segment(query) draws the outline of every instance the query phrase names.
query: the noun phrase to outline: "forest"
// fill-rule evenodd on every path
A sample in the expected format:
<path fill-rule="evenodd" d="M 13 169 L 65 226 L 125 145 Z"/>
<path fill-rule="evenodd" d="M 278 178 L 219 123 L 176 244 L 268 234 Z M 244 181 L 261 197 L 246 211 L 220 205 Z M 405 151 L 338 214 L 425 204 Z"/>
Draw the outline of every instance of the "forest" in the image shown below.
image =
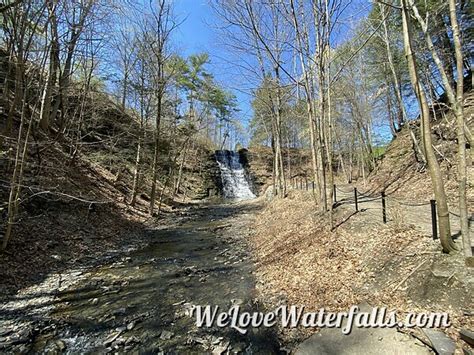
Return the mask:
<path fill-rule="evenodd" d="M 474 351 L 473 272 L 474 166 L 471 149 L 474 129 L 473 62 L 473 4 L 466 0 L 446 0 L 1 0 L 0 5 L 0 266 L 0 353 L 197 353 L 378 354 L 382 352 L 416 354 L 469 354 Z M 278 308 L 304 305 L 304 312 L 329 311 L 351 323 L 350 311 L 362 316 L 386 307 L 405 320 L 390 327 L 354 323 L 352 332 L 345 334 L 341 325 L 305 324 L 242 325 L 249 333 L 224 320 L 240 321 L 232 310 L 279 317 Z M 219 307 L 218 324 L 202 326 L 196 318 L 201 306 Z M 444 316 L 450 318 L 447 324 L 435 323 Z"/>

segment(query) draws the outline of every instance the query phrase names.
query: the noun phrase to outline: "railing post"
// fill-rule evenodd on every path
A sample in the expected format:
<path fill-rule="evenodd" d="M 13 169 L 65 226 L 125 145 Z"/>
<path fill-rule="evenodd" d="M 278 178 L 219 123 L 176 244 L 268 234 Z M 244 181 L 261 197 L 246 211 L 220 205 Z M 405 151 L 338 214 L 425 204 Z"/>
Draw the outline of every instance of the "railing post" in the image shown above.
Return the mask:
<path fill-rule="evenodd" d="M 436 204 L 436 200 L 430 200 L 431 208 L 432 229 L 432 234 L 433 240 L 434 240 L 438 239 L 437 226 L 437 219 Z"/>
<path fill-rule="evenodd" d="M 336 186 L 336 184 L 333 184 L 333 191 L 334 203 L 337 203 Z"/>
<path fill-rule="evenodd" d="M 312 181 L 312 190 L 314 194 L 315 188 L 315 183 L 316 182 Z"/>
<path fill-rule="evenodd" d="M 303 190 L 303 180 L 301 177 L 300 182 L 300 189 Z"/>
<path fill-rule="evenodd" d="M 307 179 L 305 179 L 306 189 L 307 192 L 308 190 L 308 183 Z"/>
<path fill-rule="evenodd" d="M 358 196 L 357 189 L 358 188 L 354 187 L 354 191 L 355 205 L 356 212 L 358 212 L 359 211 L 358 206 Z"/>
<path fill-rule="evenodd" d="M 382 211 L 383 223 L 387 223 L 386 211 L 386 207 L 385 192 L 383 191 L 381 192 L 382 202 Z"/>

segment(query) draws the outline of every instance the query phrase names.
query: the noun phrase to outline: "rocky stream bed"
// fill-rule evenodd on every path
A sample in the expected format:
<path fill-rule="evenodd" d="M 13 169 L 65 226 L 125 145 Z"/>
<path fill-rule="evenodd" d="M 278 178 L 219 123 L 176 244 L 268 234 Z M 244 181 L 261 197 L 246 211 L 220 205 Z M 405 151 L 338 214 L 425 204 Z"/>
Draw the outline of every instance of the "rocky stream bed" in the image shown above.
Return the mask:
<path fill-rule="evenodd" d="M 248 310 L 261 310 L 255 296 L 255 281 L 252 274 L 253 268 L 245 239 L 250 229 L 250 222 L 261 205 L 254 203 L 247 203 L 192 206 L 180 214 L 173 227 L 149 229 L 144 237 L 148 243 L 146 247 L 125 249 L 110 255 L 98 267 L 90 268 L 85 267 L 49 275 L 44 282 L 20 291 L 17 295 L 0 305 L 0 352 L 31 353 L 68 353 L 101 352 L 127 353 L 134 350 L 143 353 L 277 353 L 282 351 L 274 333 L 267 329 L 256 329 L 243 335 L 230 328 L 198 328 L 189 313 L 193 305 L 217 305 L 226 310 L 237 304 Z"/>

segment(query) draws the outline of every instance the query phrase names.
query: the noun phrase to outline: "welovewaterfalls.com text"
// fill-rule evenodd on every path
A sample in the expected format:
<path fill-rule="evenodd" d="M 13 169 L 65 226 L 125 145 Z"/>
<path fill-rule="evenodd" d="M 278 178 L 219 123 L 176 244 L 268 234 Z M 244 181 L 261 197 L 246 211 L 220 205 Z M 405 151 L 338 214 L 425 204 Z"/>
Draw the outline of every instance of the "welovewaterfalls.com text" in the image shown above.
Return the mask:
<path fill-rule="evenodd" d="M 304 306 L 281 306 L 270 312 L 253 312 L 243 311 L 238 304 L 225 311 L 221 311 L 219 306 L 208 306 L 195 306 L 191 311 L 190 315 L 196 317 L 196 326 L 209 328 L 215 326 L 223 328 L 230 327 L 245 335 L 249 328 L 272 327 L 279 323 L 283 328 L 309 327 L 320 328 L 341 328 L 342 334 L 350 334 L 353 328 L 383 328 L 404 327 L 409 328 L 416 327 L 437 328 L 450 326 L 449 315 L 445 313 L 409 313 L 400 321 L 395 311 L 389 311 L 384 307 L 375 307 L 369 312 L 361 311 L 358 306 L 352 306 L 348 312 L 329 312 L 322 308 L 315 312 L 305 312 Z"/>

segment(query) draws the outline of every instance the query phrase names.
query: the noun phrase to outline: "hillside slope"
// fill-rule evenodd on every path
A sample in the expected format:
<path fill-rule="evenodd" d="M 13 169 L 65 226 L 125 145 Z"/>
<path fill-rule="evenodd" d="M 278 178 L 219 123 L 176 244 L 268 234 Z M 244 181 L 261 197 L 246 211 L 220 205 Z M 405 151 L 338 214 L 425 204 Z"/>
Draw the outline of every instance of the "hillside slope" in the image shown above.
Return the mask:
<path fill-rule="evenodd" d="M 39 281 L 52 271 L 66 268 L 72 264 L 93 263 L 115 250 L 126 247 L 132 247 L 143 242 L 148 227 L 164 223 L 172 210 L 195 198 L 203 197 L 210 182 L 206 167 L 212 154 L 207 142 L 197 138 L 188 144 L 184 161 L 181 153 L 185 140 L 181 137 L 175 138 L 167 128 L 161 136 L 158 166 L 157 205 L 161 205 L 161 213 L 153 218 L 149 216 L 148 209 L 151 179 L 151 162 L 153 154 L 153 125 L 147 126 L 142 149 L 142 167 L 138 198 L 135 207 L 130 204 L 139 128 L 136 116 L 132 111 L 124 110 L 107 94 L 93 91 L 88 97 L 80 97 L 79 88 L 74 87 L 70 99 L 71 110 L 76 110 L 80 104 L 84 108 L 80 125 L 69 127 L 64 134 L 58 134 L 57 129 L 53 126 L 50 132 L 42 132 L 34 121 L 33 133 L 28 142 L 23 174 L 18 216 L 7 250 L 0 254 L 0 263 L 5 266 L 0 271 L 0 295 L 6 296 L 21 288 Z M 0 243 L 7 223 L 7 206 L 10 190 L 20 125 L 19 112 L 14 118 L 13 132 L 7 137 L 3 136 L 0 155 L 0 196 L 1 200 Z M 9 102 L 0 101 L 0 130 L 4 133 Z M 176 179 L 178 169 L 182 171 L 180 186 L 176 194 L 173 187 L 176 183 L 170 176 L 171 169 L 175 169 L 172 175 Z M 20 139 L 24 140 L 25 125 Z"/>
<path fill-rule="evenodd" d="M 416 160 L 412 141 L 408 127 L 404 127 L 398 135 L 388 146 L 387 150 L 380 159 L 376 167 L 370 174 L 368 178 L 368 184 L 362 188 L 374 193 L 385 190 L 388 194 L 401 197 L 412 201 L 421 200 L 426 201 L 433 198 L 431 181 L 426 166 Z M 436 115 L 432 119 L 433 144 L 443 173 L 445 185 L 450 205 L 456 206 L 457 202 L 457 150 L 456 129 L 452 114 L 444 110 L 436 110 Z M 474 94 L 472 90 L 466 94 L 464 112 L 470 132 L 474 131 Z M 474 170 L 471 147 L 468 151 L 468 178 L 468 205 L 474 209 L 474 187 L 473 182 Z M 409 125 L 419 141 L 420 133 L 419 121 L 411 121 Z"/>

